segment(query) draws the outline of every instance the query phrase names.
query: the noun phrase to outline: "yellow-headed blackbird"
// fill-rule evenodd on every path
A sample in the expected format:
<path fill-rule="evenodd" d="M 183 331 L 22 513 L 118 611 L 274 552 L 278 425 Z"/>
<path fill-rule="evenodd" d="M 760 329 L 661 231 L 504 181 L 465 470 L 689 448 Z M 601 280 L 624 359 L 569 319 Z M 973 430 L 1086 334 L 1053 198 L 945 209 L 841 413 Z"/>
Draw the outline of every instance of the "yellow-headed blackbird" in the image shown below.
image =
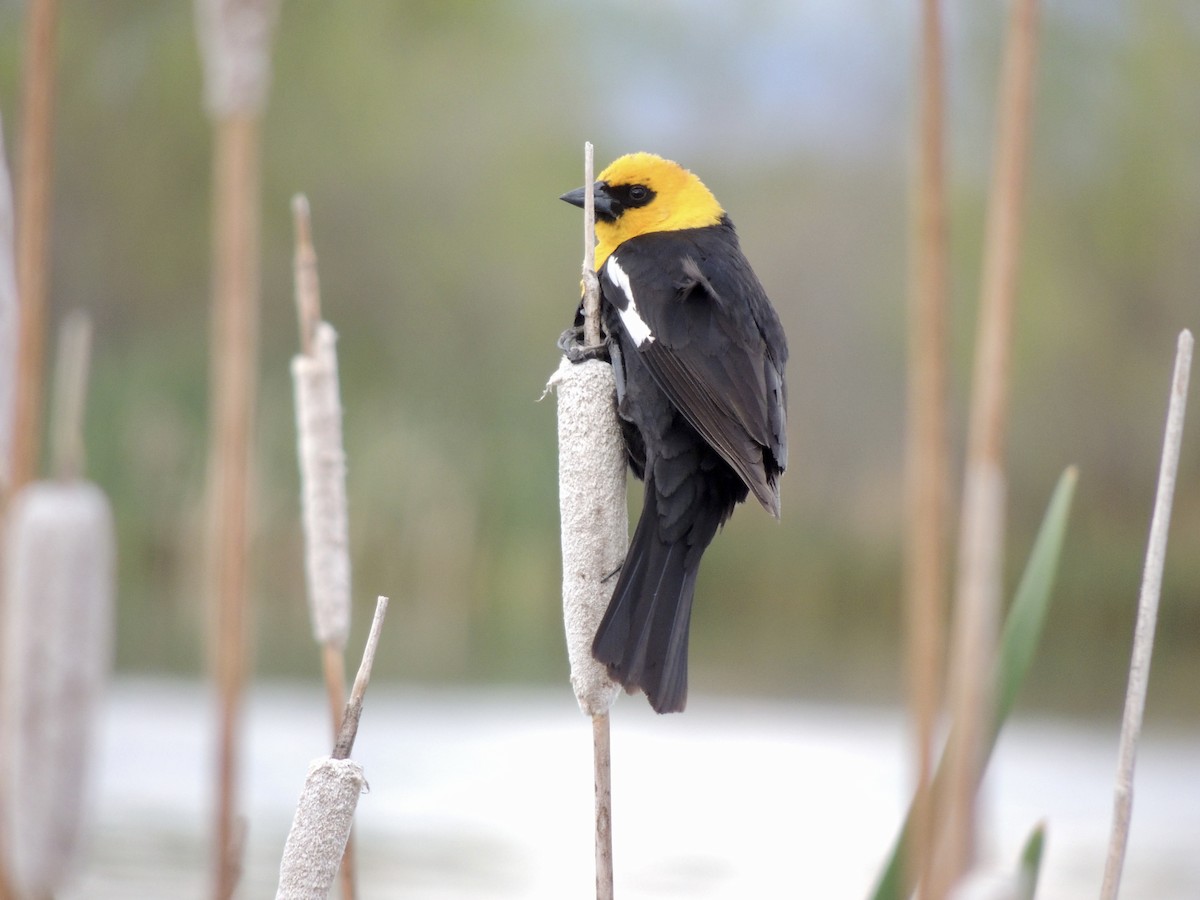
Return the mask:
<path fill-rule="evenodd" d="M 592 186 L 596 216 L 596 268 L 601 284 L 602 316 L 617 382 L 618 406 L 631 468 L 646 483 L 643 510 L 593 646 L 593 654 L 627 690 L 642 689 L 658 713 L 681 711 L 686 703 L 688 634 L 695 583 L 702 554 L 735 506 L 751 493 L 777 518 L 780 510 L 778 479 L 786 466 L 786 339 L 777 315 L 740 247 L 733 223 L 699 178 L 679 165 L 650 153 L 633 153 L 613 161 Z M 564 194 L 562 200 L 583 207 L 586 187 Z"/>

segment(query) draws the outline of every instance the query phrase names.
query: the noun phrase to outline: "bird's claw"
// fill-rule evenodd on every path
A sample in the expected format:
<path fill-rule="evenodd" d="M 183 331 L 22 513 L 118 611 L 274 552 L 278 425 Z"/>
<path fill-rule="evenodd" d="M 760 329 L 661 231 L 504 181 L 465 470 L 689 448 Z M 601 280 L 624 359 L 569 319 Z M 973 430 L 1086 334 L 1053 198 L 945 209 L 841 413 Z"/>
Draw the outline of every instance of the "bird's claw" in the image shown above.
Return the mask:
<path fill-rule="evenodd" d="M 610 362 L 610 357 L 607 342 L 602 341 L 599 345 L 589 346 L 583 343 L 584 326 L 575 326 L 564 331 L 558 340 L 557 345 L 571 363 L 577 364 L 590 359 L 596 359 L 606 362 Z"/>

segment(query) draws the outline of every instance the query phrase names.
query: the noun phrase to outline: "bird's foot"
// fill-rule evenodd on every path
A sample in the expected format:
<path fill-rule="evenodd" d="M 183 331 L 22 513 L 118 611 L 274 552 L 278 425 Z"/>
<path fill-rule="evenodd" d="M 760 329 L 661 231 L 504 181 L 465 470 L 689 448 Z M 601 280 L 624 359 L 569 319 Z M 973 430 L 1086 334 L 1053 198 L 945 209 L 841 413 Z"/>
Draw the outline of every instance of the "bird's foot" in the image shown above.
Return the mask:
<path fill-rule="evenodd" d="M 564 331 L 558 340 L 557 345 L 571 363 L 577 364 L 589 359 L 596 359 L 606 362 L 610 362 L 610 357 L 607 342 L 602 341 L 599 345 L 590 346 L 583 344 L 583 326 L 575 326 Z"/>

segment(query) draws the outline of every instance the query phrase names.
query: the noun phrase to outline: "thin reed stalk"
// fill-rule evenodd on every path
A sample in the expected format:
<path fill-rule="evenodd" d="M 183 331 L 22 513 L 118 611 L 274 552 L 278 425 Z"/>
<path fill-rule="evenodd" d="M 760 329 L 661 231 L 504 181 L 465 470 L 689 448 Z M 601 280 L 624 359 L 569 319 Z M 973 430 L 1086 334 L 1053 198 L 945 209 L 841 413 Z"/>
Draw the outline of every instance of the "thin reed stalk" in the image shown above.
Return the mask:
<path fill-rule="evenodd" d="M 212 442 L 210 450 L 210 545 L 214 617 L 212 663 L 218 696 L 218 718 L 214 896 L 220 900 L 232 897 L 239 877 L 243 826 L 237 814 L 238 764 L 242 705 L 247 666 L 248 547 L 250 523 L 251 441 L 255 410 L 259 290 L 259 207 L 260 199 L 259 122 L 268 93 L 270 46 L 279 0 L 198 0 L 195 6 L 198 38 L 204 64 L 205 105 L 215 128 L 213 306 L 210 376 L 212 383 Z"/>
<path fill-rule="evenodd" d="M 1037 39 L 1037 0 L 1014 0 L 1010 16 L 998 102 L 996 152 L 986 223 L 979 319 L 971 401 L 954 614 L 952 625 L 948 680 L 955 731 L 948 749 L 948 781 L 946 794 L 939 799 L 939 839 L 929 897 L 944 898 L 972 864 L 976 827 L 976 795 L 993 700 L 989 690 L 1002 588 L 1006 482 L 1004 467 L 1008 424 L 1011 354 L 1024 187 L 1027 162 Z"/>
<path fill-rule="evenodd" d="M 14 239 L 14 216 L 12 188 L 2 127 L 0 127 L 0 537 L 2 537 L 11 486 L 15 403 L 16 393 L 19 317 Z M 3 829 L 0 829 L 0 900 L 8 900 L 11 896 L 8 885 Z M 6 612 L 4 590 L 0 586 L 0 642 L 4 642 L 3 625 Z M 6 802 L 4 786 L 0 782 L 0 809 L 4 809 Z M 3 677 L 0 673 L 0 690 L 4 690 Z M 0 767 L 5 765 L 2 752 L 0 754 Z"/>
<path fill-rule="evenodd" d="M 594 148 L 591 142 L 585 142 L 584 219 L 584 250 L 582 268 L 582 276 L 584 288 L 583 306 L 585 315 L 584 328 L 584 342 L 587 347 L 597 347 L 601 344 L 599 286 L 595 271 L 595 217 L 593 185 L 594 181 Z"/>
<path fill-rule="evenodd" d="M 248 547 L 250 522 L 251 440 L 255 411 L 258 316 L 258 128 L 254 119 L 234 118 L 218 125 L 215 180 L 216 218 L 214 273 L 215 286 L 212 348 L 213 428 L 211 491 L 216 616 L 213 651 L 219 703 L 216 896 L 222 900 L 232 895 L 240 874 L 241 832 L 237 814 L 238 768 L 242 706 L 247 666 Z"/>
<path fill-rule="evenodd" d="M 13 197 L 2 125 L 0 120 L 0 521 L 2 521 L 5 502 L 11 486 L 15 398 L 16 392 L 19 315 L 14 240 L 14 218 Z"/>
<path fill-rule="evenodd" d="M 13 437 L 11 486 L 14 490 L 36 477 L 41 434 L 46 306 L 52 198 L 53 148 L 53 115 L 56 85 L 56 64 L 57 0 L 30 0 L 26 23 L 25 43 L 26 53 L 23 73 L 16 239 L 17 283 L 21 306 L 19 321 L 18 373 Z"/>
<path fill-rule="evenodd" d="M 593 357 L 572 363 L 570 354 L 564 356 L 546 388 L 558 389 L 558 421 L 560 520 L 563 561 L 563 604 L 571 683 L 582 711 L 592 718 L 595 807 L 596 893 L 598 900 L 612 900 L 613 876 L 611 813 L 611 757 L 609 711 L 618 691 L 605 666 L 595 660 L 590 648 L 611 596 L 610 575 L 620 567 L 629 541 L 625 490 L 626 455 L 615 409 L 615 381 L 610 363 Z M 594 214 L 590 186 L 594 181 L 592 144 L 585 144 L 584 262 L 582 267 L 585 317 L 583 344 L 574 349 L 586 352 L 600 347 L 599 286 L 594 269 Z"/>
<path fill-rule="evenodd" d="M 1110 840 L 1101 892 L 1101 900 L 1115 900 L 1118 894 L 1132 816 L 1133 786 L 1137 747 L 1143 721 L 1176 478 L 1178 468 L 1194 340 L 1187 329 L 1179 334 L 1156 495 L 1140 592 L 1133 647 L 1121 733 Z"/>
<path fill-rule="evenodd" d="M 943 620 L 947 599 L 948 390 L 947 333 L 948 281 L 947 220 L 945 191 L 943 43 L 939 0 L 923 0 L 919 73 L 918 146 L 913 208 L 909 297 L 908 425 L 906 455 L 905 592 L 908 699 L 913 738 L 914 797 L 910 852 L 907 862 L 917 884 L 927 884 L 932 854 L 932 798 L 930 792 L 937 716 L 941 701 L 941 674 L 945 642 Z"/>

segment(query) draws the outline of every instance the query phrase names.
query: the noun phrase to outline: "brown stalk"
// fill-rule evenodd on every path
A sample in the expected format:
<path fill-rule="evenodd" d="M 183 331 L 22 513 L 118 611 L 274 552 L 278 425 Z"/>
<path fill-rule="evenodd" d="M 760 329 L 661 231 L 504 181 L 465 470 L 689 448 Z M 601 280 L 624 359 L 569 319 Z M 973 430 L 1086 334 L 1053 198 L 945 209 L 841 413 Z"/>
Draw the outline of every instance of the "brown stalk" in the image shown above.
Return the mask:
<path fill-rule="evenodd" d="M 350 697 L 346 704 L 339 733 L 331 756 L 335 759 L 348 759 L 352 750 L 356 737 L 365 695 L 371 675 L 375 655 L 388 606 L 388 597 L 379 596 L 362 659 L 352 687 Z"/>
<path fill-rule="evenodd" d="M 613 866 L 611 812 L 611 748 L 609 715 L 606 710 L 592 715 L 593 728 L 595 818 L 596 900 L 612 900 L 614 875 Z M 582 267 L 585 321 L 584 343 L 590 348 L 601 345 L 599 284 L 595 271 L 595 213 L 592 186 L 594 179 L 594 149 L 591 142 L 585 142 L 584 219 L 584 257 Z"/>
<path fill-rule="evenodd" d="M 17 389 L 14 414 L 13 449 L 10 492 L 36 477 L 42 419 L 43 380 L 53 163 L 52 142 L 56 75 L 55 60 L 57 0 L 31 0 L 26 27 L 26 58 L 23 76 L 19 182 L 16 225 L 17 284 L 20 302 Z"/>
<path fill-rule="evenodd" d="M 919 74 L 918 150 L 913 208 L 913 232 L 909 300 L 908 425 L 905 474 L 907 519 L 905 555 L 905 594 L 909 712 L 912 724 L 915 784 L 909 865 L 913 883 L 927 884 L 932 856 L 932 800 L 930 793 L 936 721 L 941 699 L 941 672 L 945 641 L 943 621 L 947 594 L 947 505 L 948 481 L 947 374 L 948 261 L 944 150 L 944 109 L 943 47 L 939 0 L 922 0 L 921 46 Z"/>
<path fill-rule="evenodd" d="M 595 812 L 596 900 L 613 900 L 613 883 L 614 879 L 612 837 L 610 716 L 606 713 L 592 715 L 593 729 Z"/>
<path fill-rule="evenodd" d="M 312 239 L 310 206 L 305 195 L 298 194 L 293 197 L 292 206 L 295 239 L 294 266 L 295 299 L 299 324 L 301 350 L 307 355 L 312 355 L 312 343 L 317 324 L 321 320 L 320 294 L 316 255 Z"/>
<path fill-rule="evenodd" d="M 236 114 L 216 122 L 214 270 L 214 306 L 211 375 L 213 380 L 212 515 L 216 601 L 215 671 L 219 703 L 216 896 L 222 900 L 233 895 L 239 874 L 237 810 L 237 752 L 240 742 L 240 720 L 246 677 L 249 514 L 251 440 L 255 408 L 259 287 L 259 138 L 257 118 Z"/>
<path fill-rule="evenodd" d="M 1010 366 L 1023 195 L 1027 163 L 1037 38 L 1037 0 L 1015 0 L 1011 11 L 999 97 L 996 154 L 988 206 L 959 549 L 959 564 L 948 679 L 955 737 L 948 749 L 947 793 L 939 800 L 940 836 L 929 897 L 943 898 L 970 868 L 974 852 L 976 825 L 976 793 L 982 773 L 982 746 L 992 711 L 987 681 L 992 669 L 1001 593 L 1006 484 L 1004 471 L 1010 388 Z"/>
<path fill-rule="evenodd" d="M 595 216 L 592 186 L 594 179 L 594 150 L 591 142 L 585 142 L 584 223 L 584 255 L 582 269 L 582 277 L 584 288 L 584 344 L 588 347 L 597 347 L 601 344 L 599 283 L 595 271 Z"/>

